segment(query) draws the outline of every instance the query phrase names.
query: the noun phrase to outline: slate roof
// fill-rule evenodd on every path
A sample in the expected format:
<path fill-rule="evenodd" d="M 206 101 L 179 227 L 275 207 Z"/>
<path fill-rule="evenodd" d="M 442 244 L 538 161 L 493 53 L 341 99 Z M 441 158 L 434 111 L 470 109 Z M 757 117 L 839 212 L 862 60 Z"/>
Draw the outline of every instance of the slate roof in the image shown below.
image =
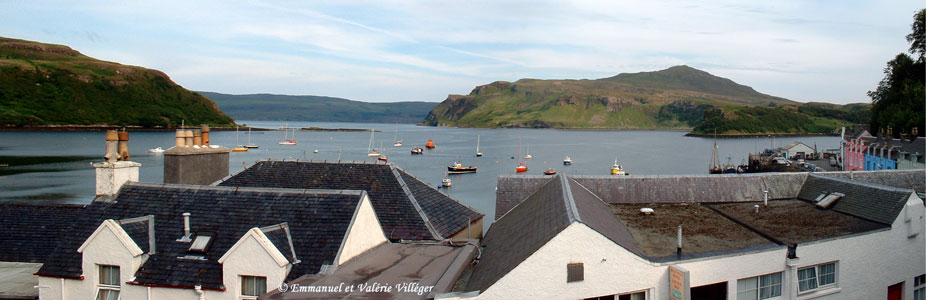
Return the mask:
<path fill-rule="evenodd" d="M 496 193 L 495 221 L 499 219 L 512 208 L 549 181 L 552 177 L 538 175 L 534 176 L 524 175 L 519 176 L 499 176 Z"/>
<path fill-rule="evenodd" d="M 819 195 L 824 192 L 828 193 L 837 192 L 845 194 L 842 198 L 836 201 L 830 208 L 832 210 L 876 222 L 888 225 L 892 224 L 910 196 L 914 191 L 910 189 L 903 189 L 876 184 L 814 174 L 810 174 L 797 197 L 804 200 L 812 201 Z"/>
<path fill-rule="evenodd" d="M 920 193 L 926 193 L 926 170 L 893 170 L 871 171 L 856 171 L 824 172 L 819 174 L 831 177 L 835 177 L 889 186 L 899 188 L 907 188 L 912 189 Z"/>
<path fill-rule="evenodd" d="M 732 174 L 730 175 L 714 175 L 628 176 L 619 177 L 613 176 L 571 176 L 577 181 L 608 203 L 633 203 L 728 202 L 759 201 L 763 199 L 763 191 L 767 190 L 762 174 Z"/>
<path fill-rule="evenodd" d="M 85 205 L 8 203 L 0 203 L 0 261 L 9 262 L 24 262 L 39 263 L 44 262 L 45 258 L 50 255 L 59 241 L 72 223 L 83 213 Z"/>
<path fill-rule="evenodd" d="M 281 161 L 261 161 L 220 182 L 220 186 L 293 188 L 306 189 L 337 189 L 366 190 L 370 196 L 372 205 L 387 237 L 391 240 L 422 240 L 447 238 L 467 227 L 467 216 L 474 222 L 483 216 L 482 214 L 450 198 L 391 164 L 335 163 Z"/>
<path fill-rule="evenodd" d="M 223 289 L 222 266 L 216 261 L 251 228 L 287 223 L 294 238 L 293 242 L 297 257 L 302 263 L 293 265 L 287 281 L 305 274 L 317 273 L 322 265 L 333 261 L 358 204 L 363 197 L 364 191 L 303 190 L 199 186 L 195 185 L 126 183 L 113 203 L 92 203 L 64 236 L 53 253 L 37 274 L 41 276 L 79 278 L 82 273 L 82 255 L 76 251 L 80 246 L 105 219 L 117 220 L 154 214 L 155 224 L 156 253 L 150 256 L 135 275 L 135 284 L 180 287 L 201 285 L 206 289 Z M 175 241 L 183 235 L 183 212 L 191 212 L 191 232 L 195 235 L 199 232 L 214 232 L 214 241 L 203 256 L 206 260 L 180 258 L 188 255 L 189 243 Z M 138 227 L 125 226 L 138 245 Z M 272 233 L 275 246 L 282 244 L 279 237 Z M 286 248 L 280 248 L 281 252 L 291 259 Z"/>
<path fill-rule="evenodd" d="M 509 272 L 569 225 L 575 221 L 574 216 L 567 208 L 563 195 L 562 175 L 557 175 L 509 212 L 505 217 L 498 220 L 490 227 L 483 240 L 484 250 L 479 263 L 475 267 L 466 289 L 468 291 L 484 291 Z"/>

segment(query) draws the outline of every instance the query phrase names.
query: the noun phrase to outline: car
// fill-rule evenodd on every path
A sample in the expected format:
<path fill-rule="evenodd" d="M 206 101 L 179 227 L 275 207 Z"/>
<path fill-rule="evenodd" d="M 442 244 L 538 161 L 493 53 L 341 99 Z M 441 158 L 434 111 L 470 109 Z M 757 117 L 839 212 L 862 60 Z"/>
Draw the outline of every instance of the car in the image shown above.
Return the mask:
<path fill-rule="evenodd" d="M 804 165 L 805 161 L 803 158 L 799 158 L 798 160 L 797 158 L 797 163 L 800 165 Z"/>
<path fill-rule="evenodd" d="M 830 157 L 829 162 L 830 166 L 837 166 L 838 164 L 838 162 L 836 158 L 834 157 Z"/>

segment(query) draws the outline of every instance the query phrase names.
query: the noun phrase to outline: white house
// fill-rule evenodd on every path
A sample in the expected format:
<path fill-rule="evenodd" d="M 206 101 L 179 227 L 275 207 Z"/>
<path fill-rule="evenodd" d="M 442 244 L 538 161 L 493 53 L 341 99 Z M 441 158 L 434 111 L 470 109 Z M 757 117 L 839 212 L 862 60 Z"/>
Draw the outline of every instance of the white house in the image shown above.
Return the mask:
<path fill-rule="evenodd" d="M 522 299 L 916 299 L 913 294 L 923 295 L 926 269 L 926 246 L 923 201 L 911 190 L 835 177 L 801 173 L 792 175 L 700 176 L 662 176 L 621 178 L 582 176 L 553 178 L 535 190 L 500 218 L 485 235 L 483 254 L 465 288 L 471 294 L 446 294 L 437 298 Z M 513 184 L 499 185 L 499 194 L 517 194 L 505 190 L 524 188 L 509 177 L 504 180 Z M 877 174 L 881 181 L 891 174 Z"/>
<path fill-rule="evenodd" d="M 89 206 L 39 271 L 39 296 L 43 299 L 253 299 L 299 276 L 330 271 L 356 256 L 387 241 L 365 191 L 269 189 L 127 183 L 112 202 L 96 202 Z"/>
<path fill-rule="evenodd" d="M 787 158 L 792 159 L 802 159 L 806 156 L 814 155 L 815 149 L 801 142 L 793 142 L 781 148 L 785 154 Z"/>

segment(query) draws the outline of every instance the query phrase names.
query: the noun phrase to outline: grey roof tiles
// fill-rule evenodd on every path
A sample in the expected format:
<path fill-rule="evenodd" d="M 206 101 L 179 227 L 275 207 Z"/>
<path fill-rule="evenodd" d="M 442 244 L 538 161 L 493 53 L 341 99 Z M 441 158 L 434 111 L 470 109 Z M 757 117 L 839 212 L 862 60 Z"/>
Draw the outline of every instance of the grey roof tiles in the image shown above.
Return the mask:
<path fill-rule="evenodd" d="M 48 204 L 0 203 L 0 261 L 9 262 L 24 262 L 41 263 L 52 253 L 59 240 L 64 236 L 66 231 L 81 214 L 86 205 Z"/>

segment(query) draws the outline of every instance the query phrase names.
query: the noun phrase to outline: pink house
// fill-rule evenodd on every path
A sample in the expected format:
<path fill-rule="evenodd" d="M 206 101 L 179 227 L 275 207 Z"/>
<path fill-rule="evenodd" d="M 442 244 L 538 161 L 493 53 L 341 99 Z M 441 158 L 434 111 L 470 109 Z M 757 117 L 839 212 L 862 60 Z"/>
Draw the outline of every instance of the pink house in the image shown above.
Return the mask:
<path fill-rule="evenodd" d="M 869 143 L 873 137 L 867 130 L 863 130 L 853 137 L 846 140 L 845 149 L 844 170 L 849 171 L 854 171 L 865 170 L 864 155 Z"/>

